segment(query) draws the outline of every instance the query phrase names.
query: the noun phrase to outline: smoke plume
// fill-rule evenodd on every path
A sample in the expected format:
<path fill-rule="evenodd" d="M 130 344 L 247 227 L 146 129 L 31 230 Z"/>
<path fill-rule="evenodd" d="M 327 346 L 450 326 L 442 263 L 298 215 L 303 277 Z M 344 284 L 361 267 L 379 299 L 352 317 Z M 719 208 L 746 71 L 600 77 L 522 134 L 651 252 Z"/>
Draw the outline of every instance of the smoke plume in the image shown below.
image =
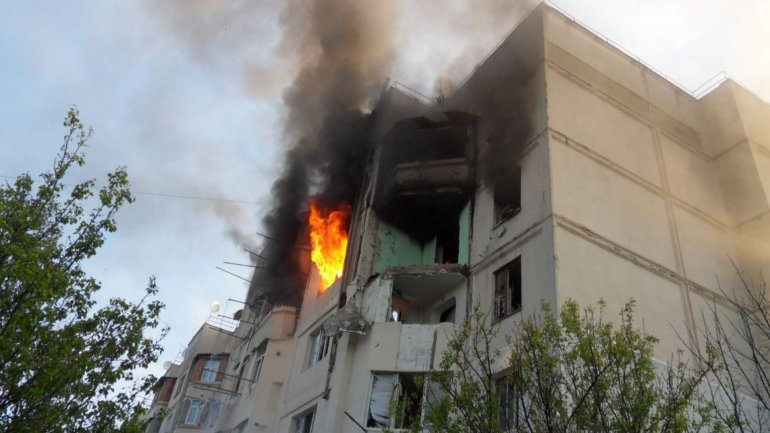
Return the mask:
<path fill-rule="evenodd" d="M 367 150 L 369 121 L 364 110 L 378 93 L 395 56 L 394 35 L 397 11 L 394 3 L 386 2 L 362 2 L 358 0 L 321 0 L 313 2 L 290 0 L 281 17 L 284 37 L 279 49 L 299 65 L 294 82 L 285 90 L 283 98 L 287 111 L 283 132 L 288 149 L 285 155 L 283 171 L 272 187 L 273 208 L 262 220 L 270 240 L 265 252 L 271 264 L 256 273 L 249 295 L 265 293 L 271 298 L 286 302 L 300 299 L 303 279 L 298 276 L 295 256 L 300 228 L 304 226 L 300 218 L 305 209 L 310 195 L 317 195 L 322 204 L 335 208 L 344 201 L 350 203 L 354 198 Z"/>
<path fill-rule="evenodd" d="M 249 298 L 262 294 L 281 302 L 292 303 L 300 299 L 303 286 L 302 270 L 296 256 L 298 242 L 304 241 L 302 232 L 309 197 L 316 194 L 323 205 L 334 208 L 345 202 L 353 204 L 368 150 L 370 119 L 366 111 L 380 91 L 387 76 L 394 73 L 405 82 L 429 94 L 438 76 L 446 76 L 439 93 L 448 94 L 453 84 L 472 69 L 514 23 L 513 19 L 531 0 L 485 0 L 471 4 L 459 1 L 440 2 L 433 0 L 424 2 L 339 0 L 268 0 L 260 1 L 236 0 L 226 4 L 213 0 L 190 0 L 147 3 L 186 51 L 200 58 L 202 64 L 239 78 L 246 94 L 263 100 L 277 98 L 276 89 L 284 88 L 282 99 L 285 111 L 283 129 L 285 152 L 280 173 L 271 188 L 272 206 L 263 219 L 264 232 L 263 249 L 250 289 Z M 239 229 L 242 220 L 239 210 L 227 205 L 214 210 L 226 222 L 229 235 L 238 245 L 250 244 L 248 230 Z"/>

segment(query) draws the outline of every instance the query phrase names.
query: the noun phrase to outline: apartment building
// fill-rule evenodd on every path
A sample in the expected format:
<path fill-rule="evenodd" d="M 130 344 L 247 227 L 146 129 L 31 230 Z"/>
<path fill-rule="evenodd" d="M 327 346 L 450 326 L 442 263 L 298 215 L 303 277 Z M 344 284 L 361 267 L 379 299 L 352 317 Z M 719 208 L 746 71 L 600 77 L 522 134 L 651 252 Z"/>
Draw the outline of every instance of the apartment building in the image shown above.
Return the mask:
<path fill-rule="evenodd" d="M 679 335 L 690 335 L 698 345 L 701 311 L 720 300 L 720 290 L 740 288 L 735 268 L 753 276 L 770 264 L 770 121 L 770 105 L 729 79 L 698 99 L 550 6 L 538 5 L 455 92 L 432 104 L 398 87 L 385 90 L 373 114 L 375 122 L 367 168 L 352 213 L 343 277 L 325 289 L 311 268 L 300 309 L 285 308 L 280 324 L 269 325 L 260 318 L 264 308 L 255 303 L 244 309 L 243 321 L 223 350 L 230 355 L 222 385 L 233 393 L 211 432 L 362 432 L 401 427 L 389 412 L 393 393 L 417 393 L 427 399 L 430 386 L 419 377 L 436 367 L 447 342 L 447 332 L 475 306 L 491 314 L 502 335 L 513 332 L 516 322 L 537 308 L 542 300 L 557 306 L 570 297 L 585 305 L 604 299 L 611 313 L 635 298 L 639 323 L 660 339 L 655 355 L 663 360 L 682 345 Z M 420 401 L 407 408 L 402 420 L 423 416 Z M 253 372 L 258 359 L 261 370 L 276 369 L 269 382 Z M 168 412 L 191 413 L 172 398 Z M 226 377 L 249 378 L 249 390 L 231 381 Z M 176 375 L 196 370 L 183 362 Z M 190 418 L 177 414 L 169 426 Z"/>

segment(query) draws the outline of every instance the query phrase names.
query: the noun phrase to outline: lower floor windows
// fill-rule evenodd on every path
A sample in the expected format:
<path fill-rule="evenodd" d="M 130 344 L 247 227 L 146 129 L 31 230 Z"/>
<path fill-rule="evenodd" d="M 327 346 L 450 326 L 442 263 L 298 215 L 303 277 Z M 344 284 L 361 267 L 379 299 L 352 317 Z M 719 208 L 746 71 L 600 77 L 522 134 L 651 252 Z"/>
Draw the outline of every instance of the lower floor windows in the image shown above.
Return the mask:
<path fill-rule="evenodd" d="M 299 416 L 295 417 L 293 433 L 312 433 L 313 429 L 314 418 L 315 412 L 315 407 L 313 409 Z"/>
<path fill-rule="evenodd" d="M 496 390 L 499 401 L 499 407 L 498 418 L 499 426 L 506 431 L 514 431 L 519 425 L 519 401 L 516 397 L 515 389 L 511 383 L 509 377 L 504 377 L 496 380 Z"/>
<path fill-rule="evenodd" d="M 182 424 L 187 425 L 197 425 L 204 404 L 202 400 L 193 399 L 189 400 L 185 400 L 184 408 L 187 410 L 183 410 L 184 420 Z"/>
<path fill-rule="evenodd" d="M 218 418 L 220 407 L 220 402 L 212 399 L 205 400 L 197 399 L 185 399 L 183 403 L 179 424 L 189 426 L 201 426 L 209 428 L 213 428 L 216 424 Z"/>
<path fill-rule="evenodd" d="M 374 373 L 370 395 L 369 410 L 366 427 L 404 429 L 410 427 L 423 420 L 425 414 L 426 398 L 430 403 L 431 395 L 437 394 L 437 385 L 429 382 L 424 373 Z"/>

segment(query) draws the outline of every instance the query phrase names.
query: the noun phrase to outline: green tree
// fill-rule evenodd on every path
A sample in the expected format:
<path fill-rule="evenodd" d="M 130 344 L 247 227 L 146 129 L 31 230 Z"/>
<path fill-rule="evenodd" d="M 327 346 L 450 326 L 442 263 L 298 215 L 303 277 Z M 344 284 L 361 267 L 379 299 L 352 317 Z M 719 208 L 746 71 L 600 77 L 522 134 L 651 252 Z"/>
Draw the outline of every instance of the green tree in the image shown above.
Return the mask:
<path fill-rule="evenodd" d="M 605 304 L 601 301 L 597 310 L 589 308 L 582 311 L 576 302 L 569 300 L 563 304 L 558 315 L 544 302 L 540 313 L 520 321 L 512 335 L 498 337 L 498 327 L 476 309 L 452 334 L 438 370 L 428 375 L 429 383 L 424 400 L 426 405 L 423 424 L 412 428 L 444 433 L 560 432 L 682 432 L 719 431 L 723 425 L 713 417 L 713 404 L 701 393 L 701 383 L 711 368 L 709 362 L 693 371 L 683 362 L 681 353 L 665 367 L 655 362 L 651 355 L 658 339 L 635 330 L 633 319 L 633 301 L 623 308 L 617 325 L 605 319 Z"/>
<path fill-rule="evenodd" d="M 135 377 L 135 371 L 156 361 L 161 349 L 159 342 L 166 330 L 159 330 L 157 338 L 148 337 L 148 332 L 158 327 L 162 304 L 153 298 L 157 291 L 154 279 L 150 279 L 142 299 L 135 303 L 117 297 L 98 307 L 92 296 L 101 288 L 100 283 L 86 274 L 82 267 L 83 261 L 94 255 L 104 242 L 106 234 L 116 230 L 115 216 L 120 207 L 133 201 L 125 168 L 119 168 L 108 174 L 106 185 L 95 194 L 95 180 L 88 180 L 69 187 L 62 181 L 71 168 L 85 165 L 84 150 L 93 130 L 82 125 L 75 108 L 69 110 L 64 123 L 67 132 L 51 171 L 41 174 L 37 184 L 29 174 L 21 174 L 13 184 L 0 185 L 0 367 L 0 432 L 61 432 L 112 431 L 128 420 L 137 420 L 138 398 L 152 386 L 152 378 Z M 89 211 L 83 207 L 92 200 L 96 205 Z"/>

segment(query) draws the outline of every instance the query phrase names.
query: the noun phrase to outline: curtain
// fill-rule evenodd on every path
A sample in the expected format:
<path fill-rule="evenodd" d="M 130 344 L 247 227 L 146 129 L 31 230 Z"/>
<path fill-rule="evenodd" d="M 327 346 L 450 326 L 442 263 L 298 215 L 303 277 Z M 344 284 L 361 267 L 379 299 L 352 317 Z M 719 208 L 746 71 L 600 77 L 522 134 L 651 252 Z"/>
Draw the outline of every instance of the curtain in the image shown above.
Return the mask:
<path fill-rule="evenodd" d="M 376 423 L 378 427 L 384 427 L 388 425 L 390 416 L 390 407 L 394 392 L 398 379 L 398 374 L 374 374 L 373 379 L 372 390 L 370 400 L 370 416 Z"/>

